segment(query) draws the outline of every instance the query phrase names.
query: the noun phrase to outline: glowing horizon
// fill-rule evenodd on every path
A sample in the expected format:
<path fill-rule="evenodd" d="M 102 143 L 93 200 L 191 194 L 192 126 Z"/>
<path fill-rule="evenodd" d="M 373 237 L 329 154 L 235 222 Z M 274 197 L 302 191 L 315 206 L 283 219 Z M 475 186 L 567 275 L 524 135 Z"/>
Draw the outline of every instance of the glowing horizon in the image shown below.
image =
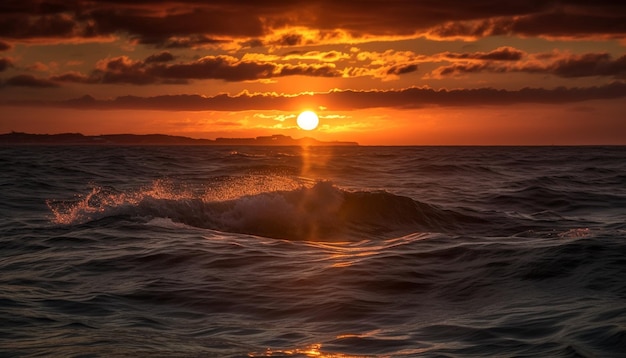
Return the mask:
<path fill-rule="evenodd" d="M 197 138 L 250 137 L 278 134 L 300 137 L 305 133 L 296 123 L 297 115 L 308 108 L 319 116 L 319 126 L 305 134 L 321 140 L 345 140 L 374 145 L 477 145 L 626 144 L 626 123 L 623 118 L 626 89 L 626 5 L 583 4 L 560 1 L 537 6 L 508 2 L 487 5 L 443 2 L 425 5 L 414 1 L 378 2 L 366 8 L 347 1 L 312 0 L 305 5 L 288 1 L 275 6 L 217 1 L 205 4 L 183 0 L 174 3 L 150 2 L 74 2 L 50 1 L 47 7 L 34 0 L 0 7 L 0 64 L 0 133 L 15 131 L 34 133 L 79 132 L 88 135 L 123 133 L 136 134 L 159 133 Z"/>

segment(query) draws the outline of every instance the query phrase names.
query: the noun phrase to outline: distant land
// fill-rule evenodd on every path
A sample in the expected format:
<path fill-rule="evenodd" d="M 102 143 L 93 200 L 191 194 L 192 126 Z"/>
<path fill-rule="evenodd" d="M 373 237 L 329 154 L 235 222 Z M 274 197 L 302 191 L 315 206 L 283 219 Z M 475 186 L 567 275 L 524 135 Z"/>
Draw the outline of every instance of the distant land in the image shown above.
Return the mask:
<path fill-rule="evenodd" d="M 262 136 L 254 138 L 218 138 L 214 140 L 206 139 L 196 139 L 187 137 L 158 134 L 139 135 L 131 134 L 116 134 L 89 136 L 78 133 L 46 134 L 33 134 L 17 132 L 0 134 L 0 145 L 185 145 L 208 146 L 358 146 L 357 142 L 331 141 L 321 141 L 308 137 L 297 139 L 283 135 Z"/>

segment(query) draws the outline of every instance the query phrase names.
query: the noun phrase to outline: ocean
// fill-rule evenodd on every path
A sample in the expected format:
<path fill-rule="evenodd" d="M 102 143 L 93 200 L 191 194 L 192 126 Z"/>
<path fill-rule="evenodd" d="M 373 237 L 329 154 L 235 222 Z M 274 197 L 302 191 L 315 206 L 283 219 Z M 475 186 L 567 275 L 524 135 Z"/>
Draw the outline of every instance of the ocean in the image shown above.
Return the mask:
<path fill-rule="evenodd" d="M 45 146 L 1 146 L 0 153 L 0 357 L 480 357 L 626 357 L 626 147 L 405 147 Z"/>

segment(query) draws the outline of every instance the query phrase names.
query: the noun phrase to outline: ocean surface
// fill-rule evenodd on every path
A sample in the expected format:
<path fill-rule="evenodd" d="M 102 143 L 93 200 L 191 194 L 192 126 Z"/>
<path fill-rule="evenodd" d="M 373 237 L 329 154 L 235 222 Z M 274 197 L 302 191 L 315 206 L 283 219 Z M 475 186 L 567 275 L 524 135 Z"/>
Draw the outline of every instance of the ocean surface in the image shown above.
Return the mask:
<path fill-rule="evenodd" d="M 626 357 L 626 147 L 158 147 L 0 146 L 0 357 L 484 357 Z"/>

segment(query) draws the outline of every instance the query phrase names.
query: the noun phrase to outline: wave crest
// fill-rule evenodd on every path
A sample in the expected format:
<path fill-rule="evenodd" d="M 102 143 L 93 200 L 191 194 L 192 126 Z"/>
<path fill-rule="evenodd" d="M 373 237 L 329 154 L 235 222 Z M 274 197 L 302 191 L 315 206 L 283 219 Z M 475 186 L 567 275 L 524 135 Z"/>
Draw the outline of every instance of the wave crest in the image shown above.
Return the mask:
<path fill-rule="evenodd" d="M 277 182 L 267 179 L 252 179 L 231 178 L 228 182 L 222 178 L 222 190 L 214 185 L 200 190 L 178 186 L 171 182 L 157 181 L 150 187 L 132 192 L 121 192 L 109 187 L 96 187 L 88 194 L 74 201 L 48 201 L 55 223 L 66 224 L 84 223 L 105 217 L 120 215 L 145 218 L 167 218 L 190 226 L 215 230 L 284 239 L 323 241 L 388 236 L 421 231 L 437 231 L 454 226 L 463 219 L 463 215 L 383 191 L 362 191 L 352 192 L 341 189 L 329 182 L 308 183 L 304 181 Z M 265 192 L 258 189 L 265 186 Z M 251 182 L 257 183 L 255 189 Z"/>

